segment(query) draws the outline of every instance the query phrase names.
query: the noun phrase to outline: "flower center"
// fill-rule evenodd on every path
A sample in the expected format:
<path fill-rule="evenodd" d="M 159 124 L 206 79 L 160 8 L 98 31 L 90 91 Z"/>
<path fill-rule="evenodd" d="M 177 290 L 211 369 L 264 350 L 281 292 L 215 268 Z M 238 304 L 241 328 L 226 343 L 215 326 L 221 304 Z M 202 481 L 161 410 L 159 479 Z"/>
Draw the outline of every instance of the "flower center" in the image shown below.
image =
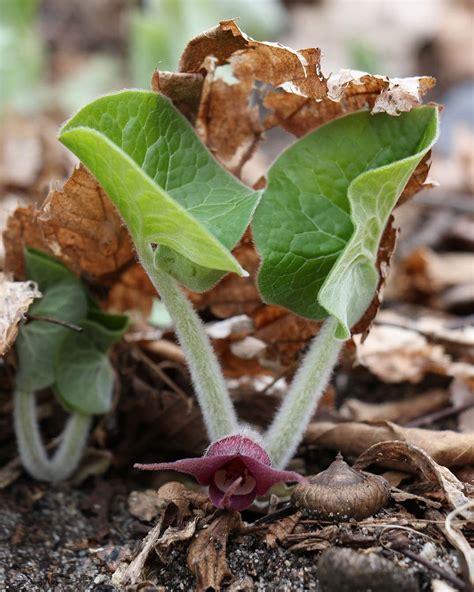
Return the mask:
<path fill-rule="evenodd" d="M 214 483 L 221 492 L 225 493 L 232 487 L 231 495 L 243 495 L 251 493 L 256 488 L 256 481 L 242 461 L 237 459 L 231 461 L 225 465 L 214 474 Z M 234 483 L 239 480 L 238 484 Z"/>

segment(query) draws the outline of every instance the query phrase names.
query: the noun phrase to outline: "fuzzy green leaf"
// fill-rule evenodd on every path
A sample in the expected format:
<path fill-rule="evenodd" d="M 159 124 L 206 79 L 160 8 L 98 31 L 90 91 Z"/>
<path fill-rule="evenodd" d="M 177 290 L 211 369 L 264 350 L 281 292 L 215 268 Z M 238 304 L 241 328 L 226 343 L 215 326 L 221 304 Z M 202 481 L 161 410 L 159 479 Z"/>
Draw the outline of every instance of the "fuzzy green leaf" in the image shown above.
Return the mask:
<path fill-rule="evenodd" d="M 321 319 L 331 314 L 339 320 L 338 338 L 347 338 L 351 326 L 362 316 L 373 297 L 378 280 L 376 261 L 380 239 L 389 217 L 411 174 L 437 138 L 438 116 L 436 107 L 424 106 L 394 117 L 383 114 L 371 115 L 367 112 L 360 112 L 340 118 L 309 134 L 294 144 L 279 157 L 269 171 L 267 188 L 257 209 L 252 226 L 255 240 L 263 261 L 258 275 L 258 284 L 265 301 L 281 305 L 307 318 Z"/>
<path fill-rule="evenodd" d="M 107 352 L 122 336 L 126 330 L 128 325 L 128 317 L 124 315 L 106 313 L 105 311 L 93 309 L 89 309 L 88 314 L 86 319 L 80 323 L 83 329 L 83 334 L 88 336 L 88 337 L 100 351 Z"/>
<path fill-rule="evenodd" d="M 188 287 L 206 289 L 227 271 L 244 272 L 229 250 L 237 243 L 249 222 L 261 194 L 244 186 L 222 168 L 200 141 L 191 126 L 166 98 L 159 94 L 146 91 L 124 91 L 97 99 L 82 109 L 60 131 L 60 140 L 75 153 L 96 177 L 117 207 L 139 250 L 152 242 L 160 245 L 158 263 Z"/>
<path fill-rule="evenodd" d="M 56 358 L 55 380 L 55 392 L 59 399 L 66 409 L 89 415 L 108 413 L 111 407 L 114 383 L 114 371 L 106 354 L 95 346 L 93 341 L 87 335 L 71 332 L 64 340 Z"/>
<path fill-rule="evenodd" d="M 28 312 L 31 316 L 46 317 L 73 323 L 77 323 L 86 316 L 87 304 L 85 292 L 79 280 L 65 267 L 48 256 L 32 249 L 28 249 L 25 253 L 25 262 L 28 279 L 35 281 L 38 285 L 43 297 L 31 305 Z M 54 361 L 62 341 L 71 330 L 67 328 L 45 321 L 33 320 L 21 326 L 16 342 L 16 349 L 19 360 L 19 370 L 16 376 L 17 387 L 32 391 L 42 389 L 54 383 Z"/>

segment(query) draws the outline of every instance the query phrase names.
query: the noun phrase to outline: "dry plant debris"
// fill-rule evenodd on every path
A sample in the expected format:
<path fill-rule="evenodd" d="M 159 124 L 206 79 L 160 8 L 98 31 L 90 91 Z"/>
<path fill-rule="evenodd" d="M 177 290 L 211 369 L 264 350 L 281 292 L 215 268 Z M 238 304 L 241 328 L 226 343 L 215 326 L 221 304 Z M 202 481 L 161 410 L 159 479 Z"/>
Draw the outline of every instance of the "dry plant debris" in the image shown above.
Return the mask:
<path fill-rule="evenodd" d="M 111 274 L 133 258 L 132 246 L 128 234 L 108 197 L 93 178 L 83 167 L 78 167 L 61 190 L 52 190 L 38 213 L 31 207 L 18 209 L 9 220 L 3 236 L 6 252 L 6 268 L 20 278 L 23 274 L 23 250 L 25 246 L 37 248 L 57 257 L 76 273 L 83 273 L 97 277 Z"/>
<path fill-rule="evenodd" d="M 341 451 L 346 456 L 361 454 L 371 446 L 380 442 L 399 440 L 418 447 L 425 451 L 432 459 L 441 465 L 448 467 L 460 467 L 474 464 L 474 442 L 472 434 L 462 434 L 449 430 L 432 430 L 416 428 L 405 428 L 388 421 L 371 423 L 355 422 L 332 423 L 332 422 L 322 421 L 311 423 L 306 434 L 305 443 Z"/>
<path fill-rule="evenodd" d="M 3 356 L 10 348 L 15 341 L 18 330 L 18 324 L 22 320 L 30 305 L 35 298 L 40 298 L 41 294 L 33 282 L 18 282 L 8 281 L 5 275 L 0 272 L 0 356 Z"/>
<path fill-rule="evenodd" d="M 361 454 L 354 465 L 358 469 L 363 469 L 371 465 L 375 464 L 416 474 L 419 480 L 424 484 L 431 484 L 441 489 L 444 499 L 452 509 L 459 508 L 469 502 L 466 493 L 473 493 L 472 488 L 459 481 L 448 468 L 437 463 L 423 450 L 406 442 L 396 441 L 385 441 L 374 445 Z M 466 519 L 474 519 L 474 514 L 466 509 L 463 514 Z"/>

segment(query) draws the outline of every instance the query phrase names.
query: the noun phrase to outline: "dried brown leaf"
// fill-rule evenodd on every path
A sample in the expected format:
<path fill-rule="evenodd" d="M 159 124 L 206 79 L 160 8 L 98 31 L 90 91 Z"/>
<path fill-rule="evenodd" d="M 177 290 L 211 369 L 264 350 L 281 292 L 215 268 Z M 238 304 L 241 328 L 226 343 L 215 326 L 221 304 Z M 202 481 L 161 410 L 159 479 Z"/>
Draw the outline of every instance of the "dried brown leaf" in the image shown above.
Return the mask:
<path fill-rule="evenodd" d="M 131 515 L 141 520 L 150 521 L 155 518 L 159 511 L 163 508 L 163 504 L 160 499 L 156 490 L 148 489 L 141 491 L 132 491 L 128 497 L 128 509 Z"/>
<path fill-rule="evenodd" d="M 233 512 L 225 512 L 214 519 L 207 528 L 199 531 L 189 547 L 187 562 L 188 568 L 196 576 L 196 590 L 201 592 L 212 589 L 217 591 L 221 589 L 221 585 L 226 578 L 230 578 L 232 574 L 226 559 L 226 550 L 228 538 L 231 532 L 240 528 L 241 524 L 240 514 Z"/>
<path fill-rule="evenodd" d="M 283 543 L 287 537 L 291 534 L 299 522 L 301 518 L 300 512 L 297 512 L 289 516 L 275 522 L 270 523 L 264 538 L 266 545 L 270 548 L 275 548 L 278 543 Z"/>
<path fill-rule="evenodd" d="M 273 111 L 266 119 L 265 124 L 266 129 L 279 125 L 291 133 L 299 137 L 339 116 L 363 109 L 369 109 L 375 112 L 383 111 L 393 114 L 403 111 L 408 111 L 421 103 L 422 96 L 436 84 L 433 78 L 427 77 L 400 79 L 393 79 L 350 70 L 342 70 L 330 75 L 327 81 L 327 94 L 318 101 L 312 100 L 307 96 L 300 96 L 296 94 L 283 94 L 269 93 L 265 99 L 265 106 Z"/>
<path fill-rule="evenodd" d="M 398 441 L 386 441 L 377 443 L 361 454 L 354 464 L 354 468 L 362 470 L 373 464 L 406 470 L 417 475 L 422 482 L 433 484 L 441 489 L 447 502 L 451 508 L 455 509 L 465 504 L 468 500 L 465 491 L 465 485 L 460 481 L 453 474 L 446 466 L 442 466 L 436 462 L 422 449 L 407 442 Z"/>
<path fill-rule="evenodd" d="M 127 586 L 137 584 L 142 578 L 143 571 L 148 557 L 156 545 L 160 537 L 164 512 L 159 521 L 149 532 L 141 544 L 140 550 L 136 556 L 130 564 L 124 563 L 120 563 L 118 567 L 112 576 L 112 583 L 120 589 L 123 589 Z"/>
<path fill-rule="evenodd" d="M 454 362 L 443 346 L 432 342 L 420 331 L 400 326 L 387 325 L 374 325 L 370 334 L 364 342 L 359 337 L 355 337 L 357 362 L 369 369 L 372 373 L 387 383 L 395 383 L 405 381 L 416 383 L 423 379 L 427 373 L 434 373 L 444 376 L 465 377 L 472 376 L 474 368 L 468 364 L 463 364 Z M 466 340 L 470 339 L 469 335 L 465 334 Z"/>
<path fill-rule="evenodd" d="M 5 275 L 0 272 L 0 356 L 3 356 L 9 349 L 15 341 L 18 331 L 18 326 L 34 299 L 42 296 L 34 282 L 16 282 L 8 281 Z"/>
<path fill-rule="evenodd" d="M 24 117 L 8 109 L 3 115 L 0 133 L 0 187 L 7 187 L 27 191 L 29 199 L 41 199 L 52 178 L 61 178 L 67 174 L 71 167 L 72 159 L 66 150 L 56 139 L 57 122 L 43 116 L 36 116 L 32 118 Z"/>
<path fill-rule="evenodd" d="M 346 422 L 338 424 L 331 422 L 315 422 L 310 424 L 305 437 L 305 443 L 341 451 L 345 455 L 359 455 L 372 445 L 389 440 L 400 440 L 422 449 L 436 462 L 443 466 L 454 467 L 474 464 L 474 440 L 471 434 L 461 434 L 448 430 L 435 431 L 417 428 L 404 428 L 390 422 L 379 422 L 374 424 L 354 422 Z"/>
<path fill-rule="evenodd" d="M 170 526 L 165 530 L 157 543 L 159 550 L 165 549 L 177 543 L 188 540 L 193 537 L 196 531 L 199 516 L 194 516 L 178 527 Z"/>
<path fill-rule="evenodd" d="M 161 486 L 158 492 L 158 498 L 161 502 L 172 503 L 178 508 L 178 515 L 180 519 L 191 516 L 196 508 L 205 513 L 214 512 L 214 508 L 207 495 L 189 489 L 181 483 L 175 482 L 169 482 Z"/>
<path fill-rule="evenodd" d="M 342 417 L 355 421 L 392 421 L 401 423 L 405 423 L 411 420 L 433 412 L 448 405 L 450 400 L 450 394 L 445 390 L 438 389 L 428 391 L 410 398 L 395 401 L 383 402 L 375 404 L 363 402 L 357 399 L 347 399 L 339 410 Z"/>
<path fill-rule="evenodd" d="M 448 539 L 455 548 L 458 549 L 462 556 L 465 564 L 465 570 L 468 576 L 469 584 L 474 587 L 474 551 L 472 547 L 466 539 L 461 529 L 453 525 L 453 519 L 460 515 L 472 521 L 474 518 L 474 500 L 468 500 L 463 506 L 455 508 L 453 510 L 446 518 L 444 531 Z"/>
<path fill-rule="evenodd" d="M 425 247 L 420 247 L 411 253 L 401 264 L 401 273 L 407 276 L 406 284 L 411 293 L 416 291 L 420 294 L 436 296 L 440 291 L 450 287 L 473 282 L 474 254 L 470 253 L 437 253 Z"/>
<path fill-rule="evenodd" d="M 114 281 L 108 293 L 105 305 L 108 309 L 121 312 L 133 311 L 140 312 L 144 318 L 148 318 L 151 312 L 153 303 L 153 298 L 157 298 L 157 293 L 149 277 L 140 264 L 134 262 L 125 269 Z"/>
<path fill-rule="evenodd" d="M 127 231 L 123 225 L 111 201 L 93 178 L 84 168 L 76 169 L 61 190 L 52 190 L 38 214 L 31 208 L 19 208 L 10 218 L 3 236 L 6 252 L 6 268 L 20 277 L 23 275 L 23 250 L 25 246 L 35 247 L 55 256 L 77 273 L 84 273 L 98 277 L 112 273 L 133 259 L 132 245 Z"/>

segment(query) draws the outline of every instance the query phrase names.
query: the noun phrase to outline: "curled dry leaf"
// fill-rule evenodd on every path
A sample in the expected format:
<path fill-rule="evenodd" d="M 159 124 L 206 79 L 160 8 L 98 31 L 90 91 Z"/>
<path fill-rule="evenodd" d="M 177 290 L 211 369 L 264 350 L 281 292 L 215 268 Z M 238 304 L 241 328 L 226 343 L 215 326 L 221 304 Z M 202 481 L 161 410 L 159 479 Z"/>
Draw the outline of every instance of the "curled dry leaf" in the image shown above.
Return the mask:
<path fill-rule="evenodd" d="M 320 50 L 316 49 L 296 50 L 274 43 L 258 42 L 242 32 L 234 21 L 228 20 L 194 38 L 187 45 L 180 60 L 178 74 L 156 72 L 152 82 L 153 88 L 167 94 L 192 122 L 201 138 L 221 162 L 235 174 L 240 174 L 243 165 L 251 156 L 262 136 L 264 125 L 261 120 L 258 105 L 250 106 L 258 85 L 262 84 L 318 99 L 326 95 L 326 82 L 319 69 Z M 195 96 L 200 90 L 200 98 L 198 103 Z M 205 77 L 202 81 L 197 77 L 199 73 Z"/>
<path fill-rule="evenodd" d="M 167 503 L 173 503 L 178 509 L 178 515 L 180 519 L 191 516 L 197 509 L 203 513 L 214 512 L 215 508 L 210 501 L 208 495 L 191 490 L 180 483 L 176 482 L 168 482 L 158 489 L 158 497 L 160 501 Z"/>
<path fill-rule="evenodd" d="M 187 562 L 188 568 L 196 576 L 196 591 L 201 592 L 211 589 L 216 591 L 221 589 L 221 585 L 226 578 L 230 578 L 232 574 L 226 559 L 226 550 L 228 538 L 230 533 L 240 528 L 241 524 L 240 514 L 236 512 L 226 512 L 219 515 L 211 522 L 207 528 L 199 531 L 189 547 Z"/>
<path fill-rule="evenodd" d="M 18 331 L 18 324 L 23 318 L 29 307 L 35 298 L 40 298 L 41 294 L 33 282 L 18 282 L 8 281 L 4 273 L 0 273 L 0 356 L 4 355 L 9 349 L 15 341 Z"/>
<path fill-rule="evenodd" d="M 459 508 L 469 501 L 465 493 L 466 486 L 455 477 L 453 473 L 433 460 L 424 450 L 407 442 L 397 441 L 387 441 L 377 443 L 361 454 L 354 464 L 356 468 L 363 469 L 373 464 L 408 471 L 417 475 L 421 481 L 441 489 L 447 502 L 452 509 Z M 474 513 L 466 510 L 463 515 L 467 518 L 474 518 Z"/>
<path fill-rule="evenodd" d="M 129 585 L 134 585 L 145 579 L 145 565 L 151 552 L 156 549 L 169 546 L 175 542 L 188 539 L 193 536 L 199 516 L 203 516 L 208 510 L 215 510 L 206 496 L 189 490 L 179 483 L 171 482 L 161 487 L 156 495 L 152 496 L 150 490 L 146 492 L 134 492 L 129 500 L 129 509 L 142 519 L 152 514 L 152 506 L 160 507 L 160 511 L 157 523 L 149 532 L 141 544 L 138 553 L 130 563 L 124 562 L 120 563 L 112 577 L 113 584 L 122 589 Z M 179 527 L 171 527 L 171 523 L 177 523 Z"/>
<path fill-rule="evenodd" d="M 344 69 L 330 75 L 327 80 L 327 94 L 318 101 L 312 99 L 308 96 L 295 94 L 291 95 L 271 94 L 265 98 L 265 106 L 273 111 L 266 120 L 266 128 L 280 125 L 289 132 L 299 137 L 339 116 L 362 109 L 370 109 L 374 112 L 386 112 L 394 116 L 403 111 L 408 111 L 421 104 L 423 95 L 435 86 L 435 80 L 430 77 L 425 77 L 402 79 L 390 79 L 384 76 L 377 76 L 362 72 Z"/>
<path fill-rule="evenodd" d="M 448 539 L 451 543 L 462 555 L 465 565 L 465 571 L 468 575 L 469 583 L 474 588 L 474 551 L 472 547 L 465 537 L 461 529 L 454 526 L 452 521 L 459 515 L 469 518 L 472 520 L 474 519 L 474 500 L 471 499 L 461 506 L 453 509 L 446 518 L 444 531 Z"/>
<path fill-rule="evenodd" d="M 123 225 L 112 203 L 96 181 L 83 167 L 78 167 L 66 182 L 62 190 L 51 190 L 39 213 L 30 208 L 18 208 L 10 218 L 3 236 L 6 251 L 5 264 L 7 269 L 20 278 L 23 274 L 23 250 L 25 246 L 37 248 L 57 257 L 71 269 L 77 273 L 84 273 L 98 277 L 112 273 L 133 259 L 132 245 L 127 231 Z"/>
<path fill-rule="evenodd" d="M 314 422 L 309 425 L 305 438 L 305 443 L 340 451 L 345 455 L 360 455 L 369 447 L 380 442 L 391 440 L 399 440 L 420 448 L 440 465 L 448 467 L 456 467 L 474 464 L 474 440 L 471 434 L 461 434 L 448 430 L 437 431 L 417 428 L 404 428 L 390 422 L 378 422 L 373 424 L 358 422 L 346 422 L 337 424 L 332 422 Z"/>
<path fill-rule="evenodd" d="M 129 585 L 135 585 L 143 579 L 143 571 L 148 557 L 156 545 L 160 537 L 160 533 L 162 529 L 162 524 L 164 517 L 164 513 L 158 522 L 149 532 L 141 544 L 139 552 L 129 565 L 125 562 L 121 562 L 112 576 L 112 583 L 120 589 L 124 589 Z"/>

